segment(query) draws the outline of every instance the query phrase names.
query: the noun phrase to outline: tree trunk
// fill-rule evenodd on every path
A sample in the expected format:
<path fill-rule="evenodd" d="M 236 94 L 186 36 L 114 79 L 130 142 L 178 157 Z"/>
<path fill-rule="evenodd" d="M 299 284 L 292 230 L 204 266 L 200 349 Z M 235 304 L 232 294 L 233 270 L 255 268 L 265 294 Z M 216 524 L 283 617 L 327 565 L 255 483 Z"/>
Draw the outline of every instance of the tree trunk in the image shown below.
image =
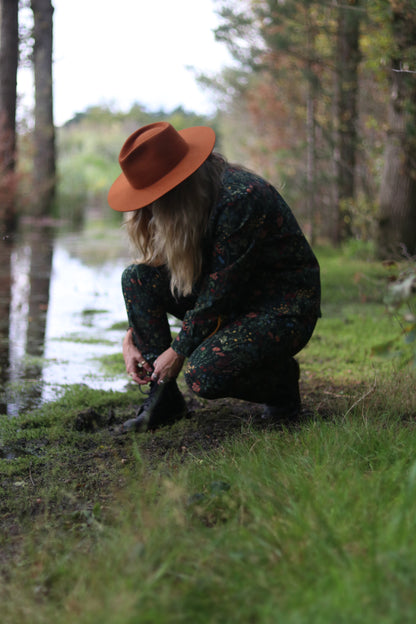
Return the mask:
<path fill-rule="evenodd" d="M 389 128 L 386 140 L 384 169 L 380 192 L 379 228 L 378 237 L 378 254 L 382 259 L 399 251 L 406 254 L 416 254 L 416 73 L 416 67 L 406 67 L 405 52 L 413 46 L 416 39 L 416 16 L 413 9 L 406 11 L 409 3 L 402 3 L 392 17 L 392 27 L 396 54 L 391 60 L 391 93 L 389 107 Z"/>
<path fill-rule="evenodd" d="M 18 0 L 0 0 L 0 227 L 7 231 L 12 230 L 15 222 L 15 192 L 16 178 L 15 174 L 16 144 L 16 106 L 17 84 L 18 49 Z"/>
<path fill-rule="evenodd" d="M 355 172 L 357 141 L 357 122 L 358 68 L 361 56 L 359 46 L 359 33 L 360 15 L 357 9 L 359 3 L 349 0 L 349 2 L 342 1 L 338 11 L 337 51 L 337 121 L 338 127 L 336 145 L 337 187 L 337 213 L 336 244 L 352 236 L 352 217 L 351 206 L 355 197 Z"/>
<path fill-rule="evenodd" d="M 55 194 L 55 179 L 56 175 L 55 134 L 53 118 L 53 92 L 52 69 L 53 33 L 53 8 L 50 0 L 31 0 L 31 6 L 34 17 L 34 55 L 35 107 L 34 154 L 34 211 L 37 216 L 48 215 L 51 211 Z"/>
<path fill-rule="evenodd" d="M 306 73 L 307 79 L 306 123 L 306 141 L 307 145 L 306 158 L 306 178 L 307 186 L 306 209 L 309 226 L 308 236 L 311 244 L 314 244 L 315 238 L 315 224 L 317 208 L 316 193 L 316 172 L 317 168 L 316 145 L 316 103 L 319 91 L 319 83 L 313 69 L 313 64 L 312 60 L 308 60 Z M 314 28 L 308 11 L 307 18 L 307 31 L 306 36 L 308 55 L 309 59 L 315 58 L 315 45 L 316 45 Z"/>
<path fill-rule="evenodd" d="M 311 80 L 308 84 L 306 120 L 307 147 L 306 170 L 307 189 L 306 206 L 307 216 L 309 224 L 309 228 L 308 237 L 311 244 L 314 244 L 315 238 L 315 227 L 316 199 L 315 194 L 316 156 L 315 129 L 315 91 Z"/>

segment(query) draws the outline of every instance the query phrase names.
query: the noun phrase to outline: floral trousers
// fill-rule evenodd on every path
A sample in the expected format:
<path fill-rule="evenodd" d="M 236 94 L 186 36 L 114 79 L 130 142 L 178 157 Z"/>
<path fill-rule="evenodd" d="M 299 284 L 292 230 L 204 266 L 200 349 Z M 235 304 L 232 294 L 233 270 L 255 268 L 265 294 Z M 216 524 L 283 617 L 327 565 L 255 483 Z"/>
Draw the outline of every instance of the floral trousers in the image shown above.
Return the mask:
<path fill-rule="evenodd" d="M 231 397 L 259 403 L 277 404 L 284 393 L 288 382 L 287 377 L 291 358 L 307 344 L 315 327 L 317 318 L 279 317 L 271 311 L 263 309 L 244 313 L 237 310 L 223 320 L 219 329 L 197 346 L 187 360 L 184 372 L 186 383 L 199 396 L 210 399 Z M 152 364 L 157 357 L 173 343 L 168 314 L 182 320 L 187 310 L 193 309 L 198 293 L 177 299 L 171 295 L 168 272 L 164 267 L 152 267 L 142 264 L 133 264 L 125 269 L 122 276 L 122 288 L 130 327 L 132 327 L 135 344 L 147 361 Z"/>

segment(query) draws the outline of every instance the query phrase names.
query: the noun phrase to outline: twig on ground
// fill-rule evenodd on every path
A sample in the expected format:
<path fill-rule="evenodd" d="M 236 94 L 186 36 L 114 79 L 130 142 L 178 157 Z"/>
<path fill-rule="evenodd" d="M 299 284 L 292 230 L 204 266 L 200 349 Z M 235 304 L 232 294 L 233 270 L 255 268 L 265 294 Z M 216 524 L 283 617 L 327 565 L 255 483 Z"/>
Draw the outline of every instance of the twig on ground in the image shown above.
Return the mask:
<path fill-rule="evenodd" d="M 348 415 L 355 407 L 372 393 L 375 391 L 377 384 L 377 380 L 375 379 L 373 384 L 371 388 L 354 402 L 346 412 L 343 417 L 344 420 Z"/>

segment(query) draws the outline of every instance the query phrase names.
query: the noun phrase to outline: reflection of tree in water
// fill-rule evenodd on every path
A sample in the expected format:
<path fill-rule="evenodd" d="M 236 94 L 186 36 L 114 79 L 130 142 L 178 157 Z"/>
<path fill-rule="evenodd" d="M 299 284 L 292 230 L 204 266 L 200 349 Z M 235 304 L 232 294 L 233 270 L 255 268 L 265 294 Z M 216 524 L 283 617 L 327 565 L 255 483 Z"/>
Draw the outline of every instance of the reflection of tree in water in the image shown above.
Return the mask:
<path fill-rule="evenodd" d="M 28 355 L 36 357 L 42 357 L 44 352 L 44 343 L 46 324 L 47 312 L 49 301 L 49 290 L 53 251 L 52 246 L 52 236 L 49 228 L 37 228 L 30 233 L 29 238 L 32 253 L 29 276 L 30 290 L 28 301 L 28 317 L 27 346 L 26 350 Z M 40 366 L 39 374 L 42 372 Z"/>
<path fill-rule="evenodd" d="M 34 405 L 41 396 L 42 391 L 41 382 L 47 312 L 49 300 L 49 291 L 53 249 L 53 230 L 49 227 L 35 225 L 22 233 L 9 262 L 9 297 L 10 323 L 5 335 L 8 355 L 5 359 L 5 378 L 17 387 L 19 383 L 25 382 L 24 399 L 22 391 L 9 402 L 8 411 L 16 412 L 24 404 L 25 406 Z"/>

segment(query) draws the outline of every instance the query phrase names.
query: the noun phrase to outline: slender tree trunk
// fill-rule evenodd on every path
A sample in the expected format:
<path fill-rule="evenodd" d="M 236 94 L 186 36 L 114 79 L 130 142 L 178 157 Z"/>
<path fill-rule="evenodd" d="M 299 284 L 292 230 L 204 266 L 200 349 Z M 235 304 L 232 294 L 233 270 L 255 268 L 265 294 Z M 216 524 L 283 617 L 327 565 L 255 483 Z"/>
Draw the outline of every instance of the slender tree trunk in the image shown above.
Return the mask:
<path fill-rule="evenodd" d="M 307 205 L 306 207 L 309 224 L 309 238 L 312 245 L 314 243 L 315 235 L 315 212 L 316 208 L 315 189 L 316 159 L 315 128 L 315 95 L 312 82 L 309 82 L 308 89 L 306 119 L 307 143 L 307 161 L 306 165 L 307 169 L 306 173 L 307 181 L 307 195 L 306 199 Z"/>
<path fill-rule="evenodd" d="M 0 227 L 7 231 L 13 229 L 15 221 L 15 193 L 16 179 L 15 170 L 16 148 L 16 105 L 17 83 L 18 49 L 18 0 L 0 0 Z"/>
<path fill-rule="evenodd" d="M 416 67 L 407 67 L 403 57 L 416 40 L 416 16 L 413 8 L 409 8 L 409 3 L 404 2 L 393 12 L 392 27 L 396 50 L 396 55 L 391 60 L 391 91 L 389 109 L 389 128 L 386 140 L 384 169 L 380 193 L 380 201 L 378 243 L 378 255 L 384 258 L 398 251 L 416 255 L 416 73 Z"/>
<path fill-rule="evenodd" d="M 34 17 L 34 55 L 35 101 L 34 161 L 34 210 L 37 216 L 50 214 L 55 194 L 56 170 L 55 157 L 55 134 L 53 118 L 53 93 L 52 70 L 53 35 L 53 8 L 50 0 L 31 0 L 31 5 Z"/>
<path fill-rule="evenodd" d="M 308 233 L 311 244 L 313 244 L 315 239 L 316 203 L 316 122 L 315 117 L 318 86 L 316 76 L 313 70 L 312 61 L 310 60 L 307 66 L 307 90 L 306 113 L 306 139 L 307 143 L 306 166 L 307 195 L 306 200 L 306 210 L 310 229 Z M 310 59 L 314 59 L 315 45 L 315 37 L 313 25 L 311 24 L 308 14 L 307 31 L 307 47 Z"/>
<path fill-rule="evenodd" d="M 338 10 L 337 55 L 337 119 L 338 126 L 336 155 L 337 175 L 337 213 L 336 244 L 352 236 L 352 220 L 351 205 L 354 201 L 355 195 L 355 172 L 357 141 L 357 126 L 358 68 L 360 60 L 359 37 L 360 14 L 357 10 L 359 3 L 352 0 L 342 0 Z"/>

